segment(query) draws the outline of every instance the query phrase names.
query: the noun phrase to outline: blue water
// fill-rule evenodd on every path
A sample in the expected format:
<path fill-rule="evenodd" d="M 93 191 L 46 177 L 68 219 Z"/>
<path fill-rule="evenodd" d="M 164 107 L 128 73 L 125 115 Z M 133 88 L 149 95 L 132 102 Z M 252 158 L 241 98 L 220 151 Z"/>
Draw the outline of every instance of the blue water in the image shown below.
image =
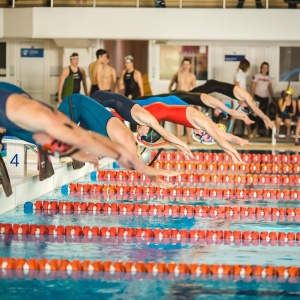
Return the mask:
<path fill-rule="evenodd" d="M 192 276 L 165 274 L 156 276 L 152 274 L 97 273 L 92 276 L 86 273 L 75 272 L 71 275 L 53 274 L 47 278 L 38 272 L 32 272 L 25 276 L 23 272 L 0 270 L 0 299 L 67 299 L 156 299 L 201 299 L 209 297 L 213 299 L 279 299 L 300 298 L 300 285 L 281 278 L 258 279 L 253 277 L 249 281 L 231 277 L 221 278 L 212 276 L 196 278 Z M 300 243 L 281 244 L 277 242 L 272 244 L 266 244 L 260 241 L 228 243 L 224 241 L 201 240 L 195 241 L 187 239 L 179 240 L 170 238 L 161 240 L 152 238 L 94 237 L 42 236 L 0 235 L 0 257 L 63 259 L 129 261 L 180 262 L 206 264 L 236 264 L 288 266 L 300 265 Z M 25 211 L 23 206 L 0 216 L 0 223 L 72 225 L 84 226 L 150 228 L 233 230 L 300 232 L 299 222 L 292 219 L 274 217 L 270 220 L 255 216 L 232 218 L 212 217 L 170 215 L 152 216 L 146 212 L 141 215 L 134 213 L 83 212 Z M 299 207 L 299 201 L 284 201 L 270 200 L 266 201 L 211 199 L 174 200 L 154 198 L 147 200 L 139 200 L 139 203 L 153 203 L 174 204 L 246 206 Z M 135 202 L 138 200 L 130 199 L 121 200 L 116 196 L 105 200 L 91 194 L 71 196 L 62 194 L 59 188 L 39 198 L 41 200 L 111 202 Z M 90 176 L 86 176 L 77 182 L 91 182 Z"/>
<path fill-rule="evenodd" d="M 209 278 L 205 279 L 177 278 L 173 276 L 164 276 L 156 278 L 152 276 L 133 276 L 102 274 L 99 279 L 91 279 L 87 276 L 76 274 L 75 278 L 51 279 L 40 280 L 28 278 L 22 279 L 17 278 L 0 280 L 1 299 L 5 300 L 26 299 L 33 299 L 33 292 L 35 298 L 48 300 L 57 299 L 140 299 L 188 300 L 205 299 L 208 297 L 215 299 L 276 299 L 296 299 L 300 297 L 300 289 L 299 284 L 286 282 L 268 281 L 267 280 L 246 282 L 232 279 L 224 280 Z"/>

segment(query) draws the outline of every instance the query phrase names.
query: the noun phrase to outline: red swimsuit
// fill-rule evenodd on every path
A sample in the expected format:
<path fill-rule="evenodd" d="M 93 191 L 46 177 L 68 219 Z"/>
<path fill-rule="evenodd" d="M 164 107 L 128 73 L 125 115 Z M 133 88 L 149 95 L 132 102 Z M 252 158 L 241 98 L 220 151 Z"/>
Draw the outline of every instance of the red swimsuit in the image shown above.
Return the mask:
<path fill-rule="evenodd" d="M 153 115 L 158 121 L 167 121 L 182 125 L 187 127 L 194 128 L 195 128 L 188 120 L 186 114 L 187 106 L 175 105 L 167 105 L 163 103 L 159 102 L 157 102 L 143 107 L 143 108 Z M 111 111 L 115 116 L 122 120 L 123 120 L 117 112 L 113 111 Z"/>

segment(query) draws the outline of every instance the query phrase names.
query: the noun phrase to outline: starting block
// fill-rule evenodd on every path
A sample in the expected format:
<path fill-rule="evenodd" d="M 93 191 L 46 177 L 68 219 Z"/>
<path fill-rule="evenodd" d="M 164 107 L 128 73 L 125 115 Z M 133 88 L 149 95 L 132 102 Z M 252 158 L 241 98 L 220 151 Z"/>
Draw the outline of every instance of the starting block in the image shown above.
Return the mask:
<path fill-rule="evenodd" d="M 6 144 L 6 165 L 9 175 L 23 176 L 27 175 L 27 150 L 29 149 L 37 153 L 36 145 L 32 144 L 13 136 L 4 136 L 1 143 Z M 59 158 L 51 157 L 52 163 L 59 163 Z"/>

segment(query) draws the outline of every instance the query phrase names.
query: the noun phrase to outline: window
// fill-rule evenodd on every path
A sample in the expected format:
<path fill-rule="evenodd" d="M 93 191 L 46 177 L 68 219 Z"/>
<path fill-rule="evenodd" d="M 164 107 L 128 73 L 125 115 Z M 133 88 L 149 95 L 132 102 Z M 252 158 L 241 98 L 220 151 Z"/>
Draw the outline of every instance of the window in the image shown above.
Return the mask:
<path fill-rule="evenodd" d="M 280 81 L 288 81 L 299 82 L 300 80 L 300 47 L 280 47 L 280 73 L 279 75 Z"/>
<path fill-rule="evenodd" d="M 173 76 L 179 69 L 181 65 L 183 58 L 190 58 L 192 65 L 191 71 L 196 75 L 196 80 L 207 80 L 208 76 L 207 72 L 208 68 L 208 46 L 196 46 L 164 45 L 160 45 L 160 80 L 170 80 Z"/>

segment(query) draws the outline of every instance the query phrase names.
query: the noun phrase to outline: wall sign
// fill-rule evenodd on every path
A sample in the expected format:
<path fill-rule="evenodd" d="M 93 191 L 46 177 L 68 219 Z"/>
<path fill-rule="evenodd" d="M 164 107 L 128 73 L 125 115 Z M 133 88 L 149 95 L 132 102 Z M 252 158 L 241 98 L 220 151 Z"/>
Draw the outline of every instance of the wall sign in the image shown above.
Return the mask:
<path fill-rule="evenodd" d="M 44 56 L 44 49 L 42 48 L 21 48 L 21 57 L 36 58 L 43 58 Z"/>
<path fill-rule="evenodd" d="M 229 62 L 236 61 L 242 61 L 240 60 L 245 59 L 245 55 L 238 55 L 232 54 L 234 55 L 225 55 L 225 61 L 231 61 Z"/>

